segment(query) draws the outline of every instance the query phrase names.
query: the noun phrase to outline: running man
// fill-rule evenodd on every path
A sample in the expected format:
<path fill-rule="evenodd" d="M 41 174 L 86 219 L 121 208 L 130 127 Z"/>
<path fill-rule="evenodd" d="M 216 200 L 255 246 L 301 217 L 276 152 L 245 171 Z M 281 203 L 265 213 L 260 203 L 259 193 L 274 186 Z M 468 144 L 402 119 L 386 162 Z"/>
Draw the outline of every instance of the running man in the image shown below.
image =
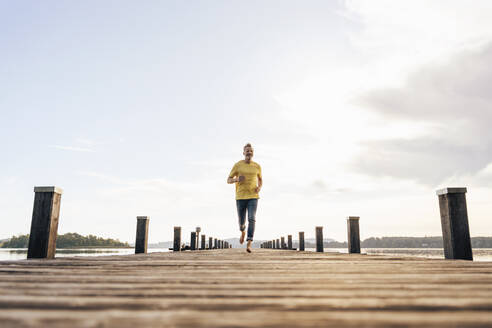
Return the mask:
<path fill-rule="evenodd" d="M 251 253 L 251 248 L 255 227 L 255 218 L 259 196 L 259 193 L 262 186 L 262 178 L 260 165 L 252 160 L 254 150 L 250 143 L 247 143 L 243 149 L 243 154 L 246 158 L 238 162 L 234 165 L 227 180 L 228 184 L 236 183 L 236 203 L 239 221 L 239 228 L 241 232 L 240 243 L 243 244 L 245 235 L 246 224 L 246 212 L 248 213 L 247 252 Z"/>

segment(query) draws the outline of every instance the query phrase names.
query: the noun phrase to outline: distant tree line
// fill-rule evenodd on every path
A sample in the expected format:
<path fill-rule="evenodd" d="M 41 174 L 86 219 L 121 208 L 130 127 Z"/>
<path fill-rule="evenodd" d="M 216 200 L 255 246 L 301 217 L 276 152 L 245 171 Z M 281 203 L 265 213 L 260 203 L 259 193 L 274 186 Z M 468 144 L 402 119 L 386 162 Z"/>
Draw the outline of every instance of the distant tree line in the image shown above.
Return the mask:
<path fill-rule="evenodd" d="M 79 234 L 75 233 L 67 233 L 57 236 L 56 247 L 59 248 L 91 247 L 129 247 L 128 243 L 117 240 L 111 238 L 107 239 L 99 237 L 93 235 L 83 236 Z M 24 235 L 14 236 L 11 239 L 5 242 L 0 246 L 3 248 L 27 248 L 29 240 L 29 234 Z"/>
<path fill-rule="evenodd" d="M 361 241 L 361 247 L 364 248 L 443 248 L 443 241 L 441 236 L 436 237 L 372 237 Z M 471 237 L 472 248 L 492 248 L 492 237 Z M 329 248 L 343 248 L 347 247 L 347 242 L 329 241 L 331 242 L 324 242 L 324 247 Z M 306 243 L 305 248 L 314 248 L 317 246 L 313 243 Z M 298 247 L 296 242 L 294 247 Z"/>

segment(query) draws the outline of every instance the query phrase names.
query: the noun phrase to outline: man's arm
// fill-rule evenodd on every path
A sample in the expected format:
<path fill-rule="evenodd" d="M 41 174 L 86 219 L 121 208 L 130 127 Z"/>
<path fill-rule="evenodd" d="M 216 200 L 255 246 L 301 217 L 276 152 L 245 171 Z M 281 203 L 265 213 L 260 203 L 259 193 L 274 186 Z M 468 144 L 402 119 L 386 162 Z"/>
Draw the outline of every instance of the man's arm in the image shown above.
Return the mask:
<path fill-rule="evenodd" d="M 258 176 L 258 185 L 255 190 L 257 194 L 258 193 L 259 193 L 261 189 L 262 185 L 262 178 L 259 174 Z"/>
<path fill-rule="evenodd" d="M 241 176 L 237 177 L 228 177 L 227 182 L 228 184 L 237 183 L 235 182 L 240 182 L 244 181 L 245 177 L 244 176 Z"/>

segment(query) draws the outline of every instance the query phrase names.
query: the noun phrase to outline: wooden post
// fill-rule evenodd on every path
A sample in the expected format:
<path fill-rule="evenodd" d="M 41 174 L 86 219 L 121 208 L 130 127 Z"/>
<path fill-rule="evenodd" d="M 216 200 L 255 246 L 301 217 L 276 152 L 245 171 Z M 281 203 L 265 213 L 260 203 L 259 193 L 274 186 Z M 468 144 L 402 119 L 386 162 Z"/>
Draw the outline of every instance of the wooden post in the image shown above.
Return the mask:
<path fill-rule="evenodd" d="M 209 246 L 208 244 L 209 249 L 213 249 L 213 237 L 209 237 Z"/>
<path fill-rule="evenodd" d="M 201 248 L 200 248 L 201 250 L 205 250 L 206 246 L 206 237 L 203 233 L 201 236 Z"/>
<path fill-rule="evenodd" d="M 143 253 L 147 253 L 148 236 L 149 218 L 148 216 L 137 216 L 136 240 L 135 243 L 135 254 Z"/>
<path fill-rule="evenodd" d="M 348 253 L 360 253 L 360 247 L 359 226 L 359 217 L 353 216 L 349 216 L 347 219 L 348 242 Z"/>
<path fill-rule="evenodd" d="M 197 251 L 199 249 L 200 239 L 200 235 L 201 229 L 200 227 L 196 227 L 196 247 Z"/>
<path fill-rule="evenodd" d="M 299 232 L 299 251 L 305 251 L 304 234 L 304 232 Z"/>
<path fill-rule="evenodd" d="M 288 235 L 288 244 L 287 248 L 290 250 L 292 250 L 293 246 L 292 245 L 292 235 Z"/>
<path fill-rule="evenodd" d="M 190 243 L 190 250 L 196 250 L 196 232 L 191 232 Z"/>
<path fill-rule="evenodd" d="M 466 200 L 465 193 L 467 192 L 467 188 L 446 188 L 437 191 L 439 202 L 443 238 L 444 254 L 446 259 L 454 259 L 473 260 L 472 250 L 469 229 Z"/>
<path fill-rule="evenodd" d="M 280 249 L 280 240 L 278 239 L 276 239 L 276 249 Z"/>
<path fill-rule="evenodd" d="M 218 239 L 216 238 L 214 238 L 214 247 L 212 248 L 217 249 L 218 247 Z"/>
<path fill-rule="evenodd" d="M 281 240 L 281 249 L 285 249 L 285 239 L 282 235 Z"/>
<path fill-rule="evenodd" d="M 173 247 L 173 251 L 180 251 L 181 249 L 181 227 L 174 227 L 174 238 Z"/>
<path fill-rule="evenodd" d="M 324 251 L 323 240 L 323 228 L 322 226 L 318 226 L 315 230 L 316 230 L 316 252 L 322 252 Z"/>
<path fill-rule="evenodd" d="M 27 258 L 43 258 L 52 259 L 55 257 L 56 247 L 57 232 L 59 217 L 62 189 L 54 186 L 48 187 L 34 187 L 35 196 L 34 200 L 33 211 L 28 248 Z"/>

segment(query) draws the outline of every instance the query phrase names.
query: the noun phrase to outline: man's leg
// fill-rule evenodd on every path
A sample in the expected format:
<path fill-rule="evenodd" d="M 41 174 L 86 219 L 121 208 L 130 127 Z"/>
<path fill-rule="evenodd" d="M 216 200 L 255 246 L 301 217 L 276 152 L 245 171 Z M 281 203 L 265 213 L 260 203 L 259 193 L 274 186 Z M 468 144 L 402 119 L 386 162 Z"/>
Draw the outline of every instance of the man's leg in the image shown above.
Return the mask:
<path fill-rule="evenodd" d="M 255 221 L 257 207 L 258 199 L 250 199 L 249 198 L 247 207 L 248 211 L 248 229 L 247 242 L 248 240 L 247 247 L 247 251 L 251 253 L 251 246 L 253 239 L 255 229 L 255 225 L 256 219 Z"/>
<path fill-rule="evenodd" d="M 236 200 L 237 209 L 238 217 L 239 228 L 241 232 L 240 243 L 242 244 L 244 241 L 245 232 L 246 226 L 245 227 L 247 204 L 247 200 Z"/>

